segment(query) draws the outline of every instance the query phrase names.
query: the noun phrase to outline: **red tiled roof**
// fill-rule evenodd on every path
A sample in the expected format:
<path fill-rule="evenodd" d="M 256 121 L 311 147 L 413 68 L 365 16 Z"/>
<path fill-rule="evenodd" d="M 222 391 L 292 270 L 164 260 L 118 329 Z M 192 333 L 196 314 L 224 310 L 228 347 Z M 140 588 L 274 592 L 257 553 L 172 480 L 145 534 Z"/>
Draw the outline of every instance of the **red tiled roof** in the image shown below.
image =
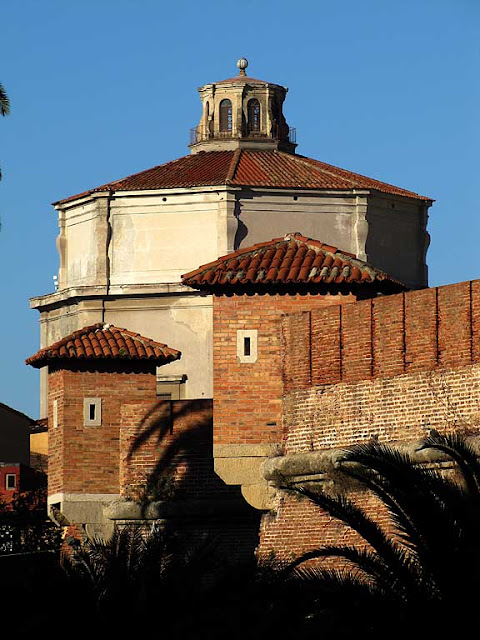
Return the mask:
<path fill-rule="evenodd" d="M 250 288 L 264 290 L 268 287 L 294 288 L 299 286 L 311 290 L 345 288 L 368 287 L 391 292 L 405 290 L 405 286 L 378 269 L 357 258 L 351 253 L 343 252 L 336 248 L 305 237 L 298 233 L 293 233 L 270 241 L 254 245 L 224 256 L 213 262 L 202 266 L 196 270 L 182 276 L 182 283 L 195 288 L 216 291 L 224 291 Z"/>
<path fill-rule="evenodd" d="M 149 360 L 159 365 L 166 364 L 181 357 L 181 352 L 133 332 L 107 324 L 98 323 L 76 331 L 48 347 L 41 349 L 34 355 L 26 360 L 27 364 L 39 369 L 52 361 L 67 360 L 89 360 L 96 359 L 104 360 L 108 359 L 137 360 Z"/>
<path fill-rule="evenodd" d="M 319 190 L 350 190 L 354 189 L 373 190 L 425 201 L 432 199 L 377 180 L 306 157 L 275 150 L 239 149 L 229 151 L 204 151 L 181 158 L 59 201 L 53 204 L 63 203 L 101 191 L 128 191 L 173 188 L 186 188 L 198 186 L 232 185 L 240 186 L 314 189 Z"/>
<path fill-rule="evenodd" d="M 229 78 L 214 83 L 212 84 L 218 85 L 238 83 L 239 82 L 247 84 L 265 84 L 277 86 L 282 86 L 275 83 L 269 82 L 251 77 L 246 75 L 237 75 L 237 76 Z"/>

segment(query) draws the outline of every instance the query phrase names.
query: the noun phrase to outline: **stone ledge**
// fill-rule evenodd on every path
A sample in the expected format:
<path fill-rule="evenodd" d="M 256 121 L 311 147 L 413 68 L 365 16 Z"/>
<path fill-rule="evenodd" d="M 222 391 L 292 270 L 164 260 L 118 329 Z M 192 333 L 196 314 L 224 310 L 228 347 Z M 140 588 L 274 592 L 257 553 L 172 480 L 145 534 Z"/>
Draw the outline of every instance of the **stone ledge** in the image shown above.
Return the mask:
<path fill-rule="evenodd" d="M 124 499 L 117 500 L 104 507 L 104 515 L 107 519 L 124 523 L 132 521 L 145 521 L 175 519 L 187 520 L 192 519 L 210 519 L 239 516 L 243 518 L 251 511 L 242 499 L 227 499 L 197 500 L 193 499 L 162 501 L 154 501 L 142 504 Z"/>
<path fill-rule="evenodd" d="M 106 296 L 123 295 L 148 296 L 177 294 L 189 296 L 206 297 L 206 294 L 193 289 L 178 282 L 171 283 L 125 284 L 111 284 L 108 288 L 105 284 L 97 285 L 82 285 L 74 286 L 63 289 L 44 295 L 30 298 L 30 307 L 33 309 L 41 309 L 45 307 L 54 306 L 66 301 L 70 301 L 76 298 L 105 298 Z"/>
<path fill-rule="evenodd" d="M 339 469 L 342 456 L 348 447 L 343 448 L 292 454 L 270 458 L 262 463 L 260 471 L 263 477 L 271 487 L 279 487 L 287 483 L 301 483 L 311 481 L 325 480 L 328 473 Z M 426 450 L 418 451 L 423 441 L 412 441 L 408 442 L 391 442 L 381 443 L 394 447 L 402 453 L 409 455 L 415 464 L 442 463 L 448 462 L 452 459 L 436 450 Z M 466 439 L 477 451 L 480 457 L 480 436 L 471 436 Z"/>

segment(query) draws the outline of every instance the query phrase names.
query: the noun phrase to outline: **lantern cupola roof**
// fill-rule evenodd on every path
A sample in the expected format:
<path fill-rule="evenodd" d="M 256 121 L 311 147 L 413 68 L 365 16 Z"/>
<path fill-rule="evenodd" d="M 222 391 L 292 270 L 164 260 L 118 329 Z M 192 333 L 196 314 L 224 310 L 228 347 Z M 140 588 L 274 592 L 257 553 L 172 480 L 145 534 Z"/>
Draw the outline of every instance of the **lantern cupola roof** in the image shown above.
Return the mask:
<path fill-rule="evenodd" d="M 199 92 L 203 108 L 199 124 L 191 130 L 190 144 L 191 152 L 221 150 L 230 150 L 242 148 L 273 150 L 278 149 L 291 153 L 295 153 L 295 130 L 288 125 L 283 114 L 283 105 L 288 89 L 280 85 L 261 80 L 248 76 L 246 72 L 249 63 L 246 58 L 240 58 L 237 62 L 239 75 L 217 82 L 207 84 L 199 88 Z"/>

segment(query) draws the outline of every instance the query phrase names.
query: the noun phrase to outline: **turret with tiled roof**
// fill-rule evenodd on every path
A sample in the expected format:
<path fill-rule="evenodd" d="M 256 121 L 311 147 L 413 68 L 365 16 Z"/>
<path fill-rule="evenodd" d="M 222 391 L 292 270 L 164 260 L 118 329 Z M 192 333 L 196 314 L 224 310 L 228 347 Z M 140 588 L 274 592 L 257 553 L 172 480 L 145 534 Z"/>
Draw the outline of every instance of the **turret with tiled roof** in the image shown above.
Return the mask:
<path fill-rule="evenodd" d="M 35 354 L 26 360 L 26 364 L 39 368 L 50 364 L 83 363 L 89 363 L 94 364 L 103 361 L 147 361 L 156 366 L 160 366 L 181 358 L 181 352 L 171 348 L 166 345 L 144 337 L 139 334 L 108 324 L 98 323 L 78 330 L 49 346 L 40 350 Z"/>

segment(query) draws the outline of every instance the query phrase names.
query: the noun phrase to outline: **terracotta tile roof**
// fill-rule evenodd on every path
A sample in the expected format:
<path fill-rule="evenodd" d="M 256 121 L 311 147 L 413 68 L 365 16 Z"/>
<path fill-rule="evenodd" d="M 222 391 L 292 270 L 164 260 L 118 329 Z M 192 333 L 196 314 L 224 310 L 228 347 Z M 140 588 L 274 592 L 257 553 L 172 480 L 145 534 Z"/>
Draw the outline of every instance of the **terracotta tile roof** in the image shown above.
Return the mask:
<path fill-rule="evenodd" d="M 352 254 L 303 236 L 299 233 L 292 233 L 280 238 L 248 247 L 226 255 L 183 276 L 182 283 L 195 288 L 219 292 L 253 289 L 260 291 L 268 289 L 307 289 L 311 291 L 324 292 L 348 289 L 368 288 L 386 292 L 393 292 L 405 290 L 405 286 L 373 266 L 357 258 Z"/>
<path fill-rule="evenodd" d="M 50 362 L 64 360 L 104 360 L 108 359 L 137 360 L 149 360 L 159 365 L 166 364 L 181 357 L 181 352 L 133 332 L 107 324 L 98 323 L 76 331 L 48 347 L 41 349 L 34 355 L 26 360 L 26 364 L 30 365 L 36 368 L 41 368 Z"/>
<path fill-rule="evenodd" d="M 261 84 L 265 85 L 266 84 L 276 86 L 282 86 L 274 83 L 254 78 L 247 75 L 237 75 L 237 76 L 229 78 L 211 84 L 219 85 L 236 83 L 255 84 Z"/>
<path fill-rule="evenodd" d="M 306 157 L 281 151 L 249 149 L 238 149 L 234 151 L 204 151 L 181 158 L 59 201 L 53 204 L 60 204 L 101 191 L 127 191 L 224 185 L 312 189 L 321 190 L 338 190 L 367 189 L 427 201 L 432 199 L 371 178 Z"/>

